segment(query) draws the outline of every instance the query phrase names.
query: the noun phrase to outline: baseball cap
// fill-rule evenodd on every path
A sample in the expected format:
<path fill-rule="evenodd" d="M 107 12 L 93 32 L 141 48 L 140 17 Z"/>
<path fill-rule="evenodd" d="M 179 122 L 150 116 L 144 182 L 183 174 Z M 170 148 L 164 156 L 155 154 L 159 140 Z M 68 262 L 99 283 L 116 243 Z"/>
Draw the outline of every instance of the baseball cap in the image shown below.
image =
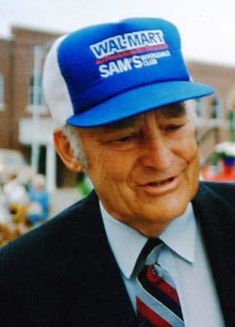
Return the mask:
<path fill-rule="evenodd" d="M 94 127 L 108 124 L 174 103 L 206 96 L 211 94 L 215 91 L 211 86 L 193 81 L 186 66 L 182 55 L 180 35 L 175 25 L 166 20 L 157 18 L 130 18 L 114 23 L 107 23 L 86 27 L 63 36 L 56 40 L 50 50 L 45 61 L 43 76 L 43 84 L 45 99 L 53 118 L 60 124 L 67 124 L 80 127 Z"/>

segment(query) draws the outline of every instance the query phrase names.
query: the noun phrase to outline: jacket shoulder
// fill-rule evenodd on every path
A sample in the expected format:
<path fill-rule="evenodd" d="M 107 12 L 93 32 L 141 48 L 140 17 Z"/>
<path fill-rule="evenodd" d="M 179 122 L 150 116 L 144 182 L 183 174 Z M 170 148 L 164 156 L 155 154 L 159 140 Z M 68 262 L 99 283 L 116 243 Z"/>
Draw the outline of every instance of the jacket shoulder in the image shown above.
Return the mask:
<path fill-rule="evenodd" d="M 222 201 L 229 206 L 234 209 L 235 209 L 235 183 L 231 183 L 213 182 L 201 182 L 200 184 L 200 188 L 202 191 L 203 192 L 208 192 L 216 198 Z"/>
<path fill-rule="evenodd" d="M 4 269 L 5 265 L 9 267 L 6 269 L 19 269 L 31 264 L 33 269 L 34 263 L 38 268 L 40 261 L 45 264 L 51 262 L 59 264 L 66 255 L 74 237 L 78 237 L 78 242 L 82 236 L 84 228 L 84 222 L 89 221 L 89 215 L 93 215 L 93 211 L 98 211 L 98 203 L 96 195 L 92 194 L 87 198 L 82 200 L 67 208 L 49 221 L 11 242 L 5 246 L 0 250 L 0 269 Z"/>

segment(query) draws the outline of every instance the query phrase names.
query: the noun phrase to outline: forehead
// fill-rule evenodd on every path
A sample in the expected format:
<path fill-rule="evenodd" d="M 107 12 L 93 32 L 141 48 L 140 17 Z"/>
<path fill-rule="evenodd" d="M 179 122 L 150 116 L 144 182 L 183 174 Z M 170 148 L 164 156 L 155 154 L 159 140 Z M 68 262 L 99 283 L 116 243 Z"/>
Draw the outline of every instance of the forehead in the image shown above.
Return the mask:
<path fill-rule="evenodd" d="M 112 124 L 101 127 L 102 129 L 109 130 L 113 130 L 125 128 L 129 127 L 134 126 L 140 122 L 143 121 L 144 117 L 145 117 L 153 112 L 154 112 L 156 118 L 163 118 L 167 119 L 176 118 L 182 117 L 186 115 L 186 108 L 184 103 L 175 103 L 177 104 L 173 104 L 152 110 L 149 112 L 132 117 L 113 123 Z"/>
<path fill-rule="evenodd" d="M 129 129 L 136 129 L 140 128 L 148 116 L 154 114 L 157 120 L 161 120 L 163 119 L 170 122 L 174 119 L 181 118 L 186 116 L 186 107 L 184 103 L 176 103 L 178 104 L 173 104 L 159 108 L 154 109 L 148 112 L 132 117 L 107 125 L 99 127 L 85 128 L 75 128 L 79 133 L 80 137 L 86 136 L 87 138 L 108 135 L 112 135 L 123 131 Z"/>

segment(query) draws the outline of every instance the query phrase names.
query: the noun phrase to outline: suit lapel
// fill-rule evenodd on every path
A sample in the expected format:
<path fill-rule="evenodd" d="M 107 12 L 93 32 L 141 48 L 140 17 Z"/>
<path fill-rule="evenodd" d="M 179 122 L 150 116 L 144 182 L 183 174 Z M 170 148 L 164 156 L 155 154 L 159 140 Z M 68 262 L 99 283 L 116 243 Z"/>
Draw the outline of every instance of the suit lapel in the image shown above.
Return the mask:
<path fill-rule="evenodd" d="M 226 326 L 235 326 L 235 225 L 233 219 L 235 216 L 234 210 L 221 198 L 208 187 L 202 183 L 199 191 L 193 202 L 194 211 L 200 225 L 208 256 L 218 293 L 219 298 L 226 322 Z"/>
<path fill-rule="evenodd" d="M 105 233 L 97 199 L 94 193 L 88 200 L 83 209 L 79 213 L 78 224 L 73 227 L 73 234 L 67 262 L 64 270 L 65 286 L 64 291 L 67 299 L 66 303 L 67 311 L 73 326 L 115 326 L 126 327 L 135 325 L 135 316 L 124 285 L 122 280 L 121 275 L 108 243 Z"/>

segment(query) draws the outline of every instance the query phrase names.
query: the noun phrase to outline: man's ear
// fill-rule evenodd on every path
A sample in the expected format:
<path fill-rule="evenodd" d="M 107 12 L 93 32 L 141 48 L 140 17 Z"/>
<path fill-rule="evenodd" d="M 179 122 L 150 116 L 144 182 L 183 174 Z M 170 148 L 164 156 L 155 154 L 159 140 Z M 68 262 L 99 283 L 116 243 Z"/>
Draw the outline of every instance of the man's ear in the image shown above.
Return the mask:
<path fill-rule="evenodd" d="M 69 141 L 62 131 L 61 129 L 56 129 L 53 134 L 54 144 L 57 152 L 60 157 L 65 165 L 71 170 L 75 172 L 80 172 L 84 169 L 78 159 L 74 158 L 72 150 Z"/>

